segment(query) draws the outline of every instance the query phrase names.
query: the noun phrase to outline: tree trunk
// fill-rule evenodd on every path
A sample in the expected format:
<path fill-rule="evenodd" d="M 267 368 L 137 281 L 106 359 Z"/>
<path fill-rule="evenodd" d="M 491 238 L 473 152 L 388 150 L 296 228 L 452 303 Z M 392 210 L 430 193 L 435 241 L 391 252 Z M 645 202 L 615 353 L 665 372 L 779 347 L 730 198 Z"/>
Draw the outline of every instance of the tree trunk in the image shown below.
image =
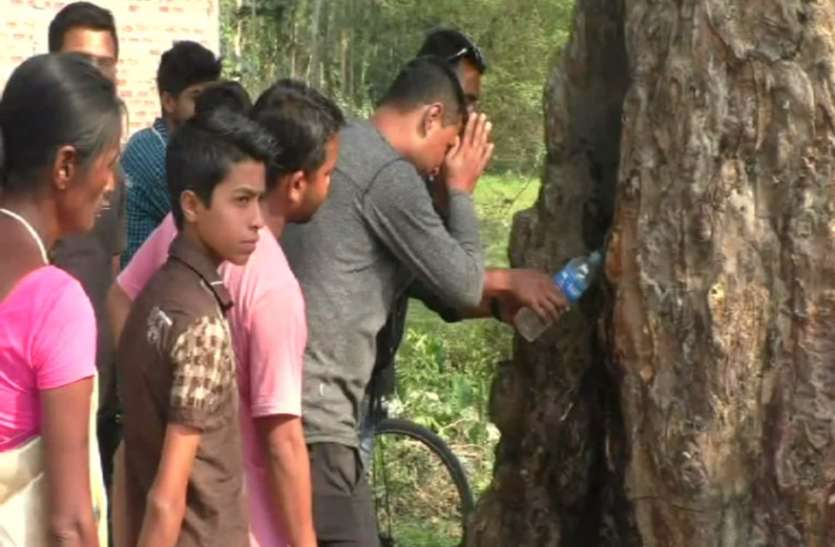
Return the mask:
<path fill-rule="evenodd" d="M 242 0 L 236 0 L 235 5 L 235 9 L 233 19 L 235 27 L 235 31 L 233 37 L 233 51 L 234 58 L 233 73 L 240 78 L 243 73 L 243 68 L 242 47 L 244 24 L 244 18 L 241 14 Z"/>
<path fill-rule="evenodd" d="M 292 18 L 290 42 L 290 69 L 289 73 L 291 78 L 298 78 L 297 62 L 298 42 L 298 18 L 294 10 L 292 13 Z"/>
<path fill-rule="evenodd" d="M 323 46 L 321 49 L 320 60 L 320 79 L 323 90 L 329 97 L 335 97 L 337 94 L 336 84 L 334 80 L 334 68 L 333 55 L 337 48 L 337 41 L 335 38 L 337 31 L 336 27 L 338 19 L 338 13 L 337 6 L 330 4 L 325 4 L 323 8 L 324 12 L 320 19 L 325 23 Z"/>
<path fill-rule="evenodd" d="M 323 0 L 313 0 L 310 34 L 310 54 L 307 72 L 308 72 L 307 80 L 309 84 L 315 88 L 321 87 L 321 65 L 320 26 Z"/>
<path fill-rule="evenodd" d="M 343 99 L 350 96 L 349 63 L 349 29 L 343 27 L 340 31 L 340 38 L 339 42 L 340 48 L 340 68 L 339 72 L 340 76 L 340 95 Z"/>
<path fill-rule="evenodd" d="M 493 483 L 480 502 L 468 543 L 479 546 L 642 547 L 822 547 L 835 545 L 835 362 L 835 193 L 833 189 L 835 4 L 827 0 L 745 0 L 578 0 L 573 35 L 546 91 L 548 157 L 543 187 L 535 208 L 517 217 L 511 244 L 512 263 L 556 269 L 569 258 L 597 247 L 608 230 L 606 281 L 535 345 L 518 342 L 513 363 L 500 368 L 491 403 L 493 418 L 502 433 Z"/>

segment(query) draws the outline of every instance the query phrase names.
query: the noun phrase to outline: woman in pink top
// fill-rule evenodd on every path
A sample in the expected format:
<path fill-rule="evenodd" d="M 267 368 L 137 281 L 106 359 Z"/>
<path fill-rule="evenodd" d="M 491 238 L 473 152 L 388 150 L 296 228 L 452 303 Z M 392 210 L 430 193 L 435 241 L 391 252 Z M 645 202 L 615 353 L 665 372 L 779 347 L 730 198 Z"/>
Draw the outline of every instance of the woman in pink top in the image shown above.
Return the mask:
<path fill-rule="evenodd" d="M 6 84 L 0 103 L 0 361 L 0 545 L 98 546 L 99 542 L 91 494 L 91 457 L 89 446 L 91 401 L 95 372 L 95 323 L 91 304 L 78 283 L 66 273 L 49 265 L 47 250 L 61 237 L 91 229 L 106 192 L 112 188 L 121 133 L 123 108 L 112 83 L 88 60 L 76 54 L 57 54 L 32 57 L 15 70 Z M 38 464 L 35 454 L 42 454 L 41 466 L 33 473 Z M 8 455 L 21 451 L 18 463 Z M 37 453 L 27 449 L 41 443 Z M 44 511 L 36 518 L 30 515 L 34 511 Z"/>

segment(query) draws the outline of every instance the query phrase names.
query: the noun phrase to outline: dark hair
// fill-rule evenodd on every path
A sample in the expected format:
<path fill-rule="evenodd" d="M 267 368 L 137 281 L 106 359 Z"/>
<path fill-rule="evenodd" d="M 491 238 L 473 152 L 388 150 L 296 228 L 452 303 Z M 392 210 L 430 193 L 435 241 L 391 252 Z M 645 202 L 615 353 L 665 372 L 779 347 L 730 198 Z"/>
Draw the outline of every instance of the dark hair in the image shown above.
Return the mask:
<path fill-rule="evenodd" d="M 457 30 L 444 28 L 435 28 L 427 34 L 417 56 L 432 56 L 445 61 L 454 66 L 461 59 L 466 59 L 473 63 L 476 69 L 482 74 L 487 70 L 487 64 L 481 49 L 465 34 Z"/>
<path fill-rule="evenodd" d="M 327 143 L 338 133 L 345 123 L 345 119 L 340 109 L 334 102 L 311 87 L 297 80 L 282 79 L 263 92 L 256 102 L 252 112 L 253 118 L 271 134 L 278 144 L 278 152 L 268 175 L 268 190 L 271 190 L 280 175 L 301 170 L 307 173 L 317 170 L 325 161 Z"/>
<path fill-rule="evenodd" d="M 192 41 L 178 41 L 168 50 L 162 54 L 157 74 L 158 93 L 167 92 L 176 97 L 185 89 L 196 84 L 218 80 L 222 66 L 221 59 L 216 57 L 212 52 L 200 44 Z"/>
<path fill-rule="evenodd" d="M 61 53 L 35 56 L 27 60 L 15 69 L 5 86 L 0 103 L 0 188 L 7 194 L 31 193 L 38 190 L 33 184 L 37 172 L 51 164 L 59 147 L 69 145 L 75 148 L 82 166 L 86 165 L 107 147 L 118 143 L 121 134 L 124 106 L 116 94 L 114 84 L 83 56 L 72 53 Z"/>
<path fill-rule="evenodd" d="M 166 176 L 173 215 L 178 228 L 182 228 L 183 214 L 180 204 L 180 196 L 185 191 L 192 190 L 208 208 L 214 189 L 224 178 L 232 165 L 250 159 L 269 165 L 275 154 L 275 143 L 271 136 L 259 125 L 245 116 L 225 109 L 219 109 L 204 116 L 195 116 L 184 124 L 173 134 L 166 153 Z"/>
<path fill-rule="evenodd" d="M 445 112 L 445 124 L 460 121 L 467 113 L 465 97 L 459 80 L 447 63 L 434 57 L 419 57 L 408 62 L 399 73 L 379 103 L 381 105 L 393 106 L 402 109 L 410 109 L 440 101 L 444 106 Z"/>
<path fill-rule="evenodd" d="M 195 115 L 202 115 L 204 116 L 218 108 L 224 108 L 240 114 L 248 116 L 252 108 L 252 101 L 247 91 L 240 83 L 230 80 L 226 80 L 213 83 L 206 87 L 198 97 L 195 102 Z"/>
<path fill-rule="evenodd" d="M 82 28 L 100 31 L 107 31 L 113 36 L 117 58 L 119 50 L 119 44 L 114 17 L 110 11 L 90 2 L 82 1 L 68 4 L 57 13 L 49 25 L 48 36 L 48 47 L 50 52 L 59 52 L 63 46 L 65 35 L 74 28 Z"/>

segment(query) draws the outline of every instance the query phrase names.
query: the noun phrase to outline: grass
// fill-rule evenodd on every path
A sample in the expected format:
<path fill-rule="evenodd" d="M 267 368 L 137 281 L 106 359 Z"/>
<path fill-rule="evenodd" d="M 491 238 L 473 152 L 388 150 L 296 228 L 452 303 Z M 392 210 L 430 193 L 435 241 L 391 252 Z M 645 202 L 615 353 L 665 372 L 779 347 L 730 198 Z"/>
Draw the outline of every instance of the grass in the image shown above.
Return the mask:
<path fill-rule="evenodd" d="M 474 320 L 448 325 L 419 302 L 411 301 L 407 323 L 406 339 L 398 354 L 397 369 L 398 383 L 397 398 L 392 406 L 394 412 L 433 429 L 448 443 L 467 469 L 473 491 L 476 496 L 489 484 L 493 463 L 493 450 L 499 433 L 487 420 L 487 407 L 491 381 L 496 363 L 510 357 L 512 336 L 511 328 L 491 320 Z M 540 185 L 537 179 L 508 176 L 483 176 L 474 197 L 481 222 L 482 242 L 488 267 L 507 267 L 507 245 L 514 212 L 530 207 L 535 202 Z"/>
<path fill-rule="evenodd" d="M 423 444 L 406 436 L 389 434 L 375 440 L 372 484 L 380 531 L 385 537 L 399 540 L 396 544 L 411 547 L 456 547 L 462 540 L 460 499 L 455 486 L 440 459 L 431 455 Z"/>

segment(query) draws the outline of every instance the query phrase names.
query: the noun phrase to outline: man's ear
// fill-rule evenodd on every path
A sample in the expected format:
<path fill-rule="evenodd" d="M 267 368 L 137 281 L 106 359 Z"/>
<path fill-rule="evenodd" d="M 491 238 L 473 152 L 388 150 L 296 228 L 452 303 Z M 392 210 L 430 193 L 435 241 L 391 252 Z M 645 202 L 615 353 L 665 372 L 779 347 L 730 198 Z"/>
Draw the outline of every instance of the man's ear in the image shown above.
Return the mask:
<path fill-rule="evenodd" d="M 304 172 L 305 171 L 299 170 L 288 175 L 287 186 L 287 194 L 289 203 L 294 206 L 304 201 L 304 195 L 307 188 L 308 182 Z"/>
<path fill-rule="evenodd" d="M 183 215 L 184 221 L 188 223 L 192 223 L 196 222 L 199 211 L 203 204 L 199 197 L 192 190 L 185 190 L 180 195 L 180 204 Z"/>
<path fill-rule="evenodd" d="M 169 115 L 173 115 L 176 109 L 176 105 L 177 101 L 176 97 L 167 91 L 163 91 L 160 95 L 161 103 L 164 114 Z"/>
<path fill-rule="evenodd" d="M 428 134 L 432 131 L 443 126 L 443 120 L 445 112 L 443 103 L 433 103 L 427 106 L 424 111 L 423 122 L 423 128 L 424 136 Z"/>
<path fill-rule="evenodd" d="M 78 167 L 78 153 L 74 146 L 65 145 L 58 149 L 53 162 L 52 171 L 52 180 L 55 187 L 58 191 L 63 191 L 68 189 Z"/>

